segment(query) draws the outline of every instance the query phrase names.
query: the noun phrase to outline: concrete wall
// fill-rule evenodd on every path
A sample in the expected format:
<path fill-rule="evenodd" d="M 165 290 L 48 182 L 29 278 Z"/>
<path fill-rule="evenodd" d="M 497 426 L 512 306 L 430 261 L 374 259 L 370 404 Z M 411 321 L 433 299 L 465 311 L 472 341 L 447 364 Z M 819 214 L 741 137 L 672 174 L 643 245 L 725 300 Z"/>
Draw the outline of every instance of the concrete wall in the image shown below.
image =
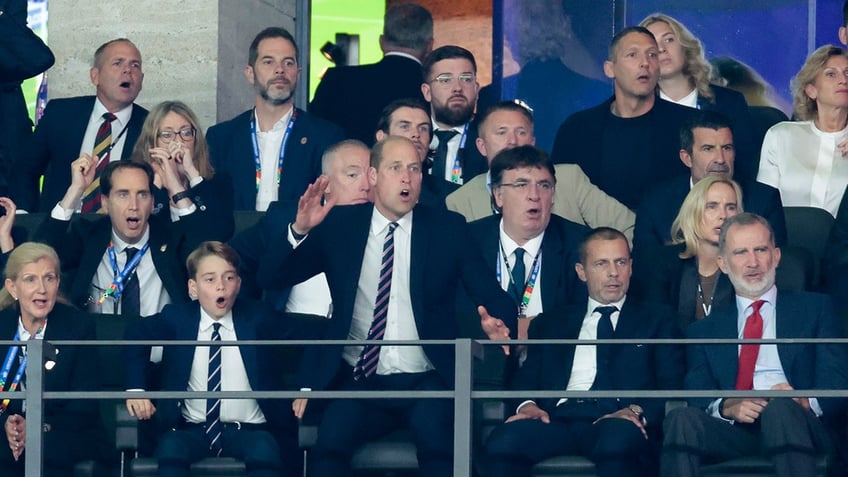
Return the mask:
<path fill-rule="evenodd" d="M 175 99 L 185 101 L 197 114 L 204 129 L 223 119 L 227 119 L 252 106 L 252 92 L 242 73 L 247 60 L 247 50 L 251 39 L 261 29 L 272 24 L 294 29 L 295 0 L 117 0 L 107 1 L 50 0 L 48 25 L 50 46 L 56 57 L 56 65 L 48 72 L 50 98 L 94 94 L 94 88 L 88 78 L 94 51 L 100 44 L 117 37 L 126 37 L 132 40 L 141 51 L 145 76 L 144 87 L 136 102 L 148 108 L 164 100 Z"/>

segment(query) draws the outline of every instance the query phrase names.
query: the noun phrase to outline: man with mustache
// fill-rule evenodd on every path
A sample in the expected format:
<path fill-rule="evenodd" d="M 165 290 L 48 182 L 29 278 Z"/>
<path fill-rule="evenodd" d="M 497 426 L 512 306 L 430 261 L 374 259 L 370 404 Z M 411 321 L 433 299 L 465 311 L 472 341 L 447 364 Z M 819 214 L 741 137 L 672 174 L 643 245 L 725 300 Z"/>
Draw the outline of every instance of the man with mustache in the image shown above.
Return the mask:
<path fill-rule="evenodd" d="M 327 147 L 345 138 L 339 126 L 313 116 L 294 106 L 294 93 L 301 70 L 298 60 L 299 50 L 291 33 L 281 27 L 269 27 L 259 33 L 249 47 L 249 60 L 244 72 L 255 93 L 255 107 L 234 118 L 209 128 L 207 135 L 210 151 L 210 160 L 217 173 L 230 175 L 234 189 L 235 209 L 265 211 L 271 202 L 278 200 L 297 200 L 311 183 L 321 174 L 321 158 Z"/>
<path fill-rule="evenodd" d="M 816 397 L 816 390 L 844 389 L 848 386 L 847 357 L 843 345 L 826 343 L 717 345 L 696 343 L 687 345 L 687 372 L 683 388 L 689 390 L 785 391 L 810 390 L 802 397 L 769 397 L 755 396 L 689 399 L 689 407 L 673 410 L 665 419 L 661 476 L 678 477 L 699 476 L 701 460 L 714 462 L 755 454 L 767 455 L 773 462 L 778 477 L 816 475 L 817 456 L 827 453 L 830 447 L 827 425 L 841 420 L 846 399 Z M 779 291 L 775 285 L 775 272 L 781 257 L 768 222 L 755 214 L 741 213 L 726 220 L 721 229 L 719 241 L 719 265 L 734 285 L 736 296 L 732 305 L 717 308 L 706 318 L 687 328 L 687 337 L 693 339 L 823 339 L 842 338 L 831 302 L 826 296 L 812 293 Z"/>
<path fill-rule="evenodd" d="M 61 200 L 72 182 L 71 165 L 79 156 L 97 156 L 97 180 L 104 166 L 110 162 L 129 158 L 148 111 L 134 102 L 141 90 L 144 77 L 140 52 L 132 42 L 124 37 L 106 42 L 96 49 L 89 78 L 96 89 L 96 95 L 57 99 L 50 101 L 27 147 L 20 151 L 13 168 L 15 180 L 9 184 L 12 196 L 19 210 L 48 212 Z M 98 190 L 94 186 L 77 207 L 84 212 L 102 212 Z M 43 174 L 44 180 L 40 196 L 38 181 Z"/>
<path fill-rule="evenodd" d="M 641 249 L 647 247 L 660 246 L 671 242 L 670 229 L 679 209 L 692 186 L 706 176 L 716 176 L 733 180 L 735 156 L 734 138 L 730 121 L 719 113 L 708 111 L 698 111 L 694 117 L 684 123 L 680 130 L 680 147 L 679 156 L 682 163 L 690 169 L 690 173 L 681 175 L 663 183 L 650 190 L 642 200 L 637 214 L 634 235 L 634 248 Z M 786 241 L 785 219 L 779 192 L 770 186 L 751 180 L 740 184 L 743 192 L 742 202 L 745 210 L 766 217 L 775 233 L 775 238 L 778 247 Z"/>
<path fill-rule="evenodd" d="M 475 144 L 478 134 L 476 125 L 472 123 L 479 87 L 476 75 L 477 70 L 475 58 L 472 53 L 464 48 L 452 44 L 435 49 L 425 60 L 422 67 L 425 82 L 420 86 L 424 97 L 430 104 L 433 127 L 433 139 L 430 146 L 435 152 L 429 174 L 445 180 L 439 182 L 445 196 L 480 173 L 485 173 L 487 169 L 487 162 L 477 149 Z"/>

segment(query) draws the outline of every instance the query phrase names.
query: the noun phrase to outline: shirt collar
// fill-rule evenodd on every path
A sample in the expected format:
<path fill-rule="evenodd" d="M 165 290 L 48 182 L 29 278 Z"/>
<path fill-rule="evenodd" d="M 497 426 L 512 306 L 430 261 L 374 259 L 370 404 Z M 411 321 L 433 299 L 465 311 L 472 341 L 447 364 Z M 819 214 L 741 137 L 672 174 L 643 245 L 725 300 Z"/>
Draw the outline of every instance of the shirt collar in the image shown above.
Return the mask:
<path fill-rule="evenodd" d="M 30 339 L 43 339 L 45 332 L 46 332 L 47 320 L 45 320 L 41 328 L 34 337 L 25 328 L 21 318 L 19 316 L 18 329 L 18 336 L 20 341 L 26 341 Z"/>
<path fill-rule="evenodd" d="M 108 112 L 108 111 L 99 98 L 95 98 L 95 103 L 90 122 L 98 124 L 102 121 L 102 115 Z M 133 104 L 130 105 L 118 111 L 113 113 L 117 117 L 116 121 L 118 122 L 121 129 L 129 122 L 132 112 Z M 117 132 L 114 134 L 117 136 Z"/>
<path fill-rule="evenodd" d="M 414 56 L 410 54 L 398 51 L 389 51 L 391 52 L 387 52 L 383 55 L 386 57 L 391 56 L 398 56 L 410 59 L 414 61 L 420 65 L 422 63 L 419 59 Z"/>
<path fill-rule="evenodd" d="M 754 302 L 755 300 L 750 299 L 737 294 L 736 299 L 737 310 L 745 317 L 749 314 L 748 310 Z M 758 300 L 762 300 L 773 306 L 776 302 L 777 290 L 776 285 L 773 284 L 770 288 L 759 297 Z"/>
<path fill-rule="evenodd" d="M 234 331 L 234 328 L 232 314 L 232 310 L 228 311 L 224 316 L 217 320 L 213 319 L 201 306 L 200 311 L 201 315 L 199 327 L 199 331 L 210 331 L 214 323 L 220 323 L 221 327 L 229 331 Z"/>
<path fill-rule="evenodd" d="M 519 246 L 505 231 L 503 227 L 503 219 L 501 219 L 499 223 L 499 238 L 503 248 L 503 252 L 508 256 L 512 255 L 513 253 Z M 529 240 L 523 245 L 521 246 L 528 255 L 535 257 L 540 250 L 544 235 L 544 230 L 539 235 Z"/>
<path fill-rule="evenodd" d="M 469 123 L 462 124 L 457 126 L 452 127 L 449 129 L 455 131 L 459 134 L 453 137 L 458 137 L 462 135 L 468 125 L 469 128 L 470 121 Z M 435 118 L 431 119 L 433 134 L 433 138 L 436 138 L 435 132 L 441 130 L 448 130 L 440 126 L 436 123 Z"/>
<path fill-rule="evenodd" d="M 691 92 L 679 100 L 675 101 L 666 95 L 660 90 L 660 98 L 680 105 L 687 106 L 693 108 L 697 108 L 698 100 L 698 94 L 697 89 L 693 89 Z"/>
<path fill-rule="evenodd" d="M 254 110 L 254 119 L 256 126 L 257 132 L 261 133 L 278 132 L 283 130 L 287 126 L 290 119 L 294 110 L 293 104 L 288 111 L 274 124 L 270 130 L 266 131 L 262 131 L 259 125 L 259 121 L 255 107 Z"/>
<path fill-rule="evenodd" d="M 389 225 L 392 221 L 382 215 L 375 206 L 372 213 L 371 228 L 371 233 L 378 236 L 384 236 L 387 230 Z M 399 228 L 405 231 L 409 234 L 411 233 L 412 219 L 413 211 L 411 211 L 394 222 L 397 223 Z"/>
<path fill-rule="evenodd" d="M 604 306 L 615 306 L 619 312 L 622 310 L 623 305 L 626 300 L 626 294 L 622 299 L 616 302 L 611 303 L 607 304 L 603 304 L 597 301 L 590 297 L 588 299 L 587 315 L 594 312 L 597 307 Z"/>
<path fill-rule="evenodd" d="M 149 240 L 149 222 L 146 223 L 145 229 L 139 241 L 133 244 L 129 244 L 121 239 L 115 232 L 112 228 L 111 238 L 114 249 L 117 254 L 122 253 L 128 247 L 135 247 L 141 249 Z"/>

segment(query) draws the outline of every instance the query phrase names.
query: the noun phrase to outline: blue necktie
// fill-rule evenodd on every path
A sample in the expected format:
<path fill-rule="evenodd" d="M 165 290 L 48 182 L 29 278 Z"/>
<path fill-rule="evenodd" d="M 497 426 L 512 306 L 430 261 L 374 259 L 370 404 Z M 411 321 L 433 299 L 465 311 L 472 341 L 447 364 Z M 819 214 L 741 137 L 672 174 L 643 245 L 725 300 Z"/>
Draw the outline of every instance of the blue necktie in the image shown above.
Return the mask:
<path fill-rule="evenodd" d="M 220 323 L 214 323 L 211 339 L 213 344 L 209 346 L 209 357 L 207 391 L 221 391 L 221 348 Z M 210 449 L 216 456 L 220 456 L 222 452 L 222 425 L 220 421 L 220 399 L 207 399 L 206 422 L 206 434 L 210 444 Z"/>

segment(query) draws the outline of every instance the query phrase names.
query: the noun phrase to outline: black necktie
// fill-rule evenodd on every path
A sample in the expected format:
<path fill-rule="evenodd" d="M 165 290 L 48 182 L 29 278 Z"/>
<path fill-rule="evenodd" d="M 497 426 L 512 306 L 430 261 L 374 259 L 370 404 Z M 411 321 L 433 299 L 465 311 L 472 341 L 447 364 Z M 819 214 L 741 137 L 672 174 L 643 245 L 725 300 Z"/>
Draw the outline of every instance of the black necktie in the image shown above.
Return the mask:
<path fill-rule="evenodd" d="M 447 159 L 448 142 L 459 133 L 453 130 L 438 130 L 434 133 L 439 141 L 437 146 L 433 164 L 433 168 L 431 174 L 441 180 L 445 180 L 445 175 L 448 168 L 447 163 Z"/>
<path fill-rule="evenodd" d="M 597 390 L 611 389 L 611 381 L 609 373 L 609 358 L 611 349 L 611 345 L 596 345 L 596 355 L 597 373 L 593 384 L 592 389 Z M 615 306 L 599 306 L 594 311 L 601 314 L 597 327 L 597 340 L 613 339 L 614 332 L 611 320 L 611 315 L 618 310 Z"/>
<path fill-rule="evenodd" d="M 518 247 L 514 252 L 515 261 L 511 273 L 512 277 L 513 295 L 520 306 L 522 300 L 526 281 L 526 270 L 524 262 L 525 249 Z"/>
<path fill-rule="evenodd" d="M 136 272 L 138 267 L 132 273 L 126 280 L 121 297 L 121 314 L 131 316 L 140 316 L 140 289 L 138 281 L 138 277 Z M 129 247 L 125 249 L 127 261 L 126 262 L 128 265 L 139 250 L 134 247 Z"/>

